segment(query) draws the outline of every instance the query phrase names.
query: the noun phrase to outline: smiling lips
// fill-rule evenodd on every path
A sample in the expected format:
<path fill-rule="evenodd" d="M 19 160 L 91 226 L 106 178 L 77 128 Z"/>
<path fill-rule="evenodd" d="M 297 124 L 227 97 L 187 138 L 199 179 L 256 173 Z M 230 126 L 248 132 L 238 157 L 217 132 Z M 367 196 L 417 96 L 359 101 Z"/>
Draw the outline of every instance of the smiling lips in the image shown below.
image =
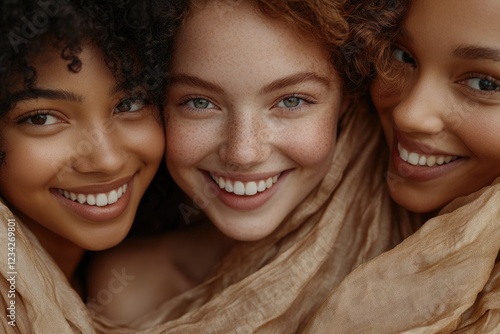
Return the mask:
<path fill-rule="evenodd" d="M 419 154 L 415 152 L 410 152 L 406 149 L 398 142 L 397 147 L 399 153 L 399 157 L 404 161 L 412 165 L 417 166 L 423 166 L 432 167 L 436 165 L 440 166 L 454 161 L 459 158 L 458 156 L 444 155 L 425 155 Z"/>
<path fill-rule="evenodd" d="M 238 181 L 234 181 L 220 176 L 216 176 L 210 173 L 211 178 L 216 182 L 220 189 L 223 189 L 227 192 L 242 196 L 251 196 L 264 191 L 271 188 L 278 180 L 280 174 L 275 175 L 275 176 L 260 180 L 247 182 Z"/>
<path fill-rule="evenodd" d="M 91 206 L 98 206 L 100 207 L 109 205 L 117 202 L 123 195 L 127 190 L 128 186 L 126 182 L 125 184 L 111 191 L 106 193 L 88 194 L 76 193 L 67 191 L 62 189 L 58 189 L 59 194 L 73 201 L 81 204 L 85 204 Z"/>

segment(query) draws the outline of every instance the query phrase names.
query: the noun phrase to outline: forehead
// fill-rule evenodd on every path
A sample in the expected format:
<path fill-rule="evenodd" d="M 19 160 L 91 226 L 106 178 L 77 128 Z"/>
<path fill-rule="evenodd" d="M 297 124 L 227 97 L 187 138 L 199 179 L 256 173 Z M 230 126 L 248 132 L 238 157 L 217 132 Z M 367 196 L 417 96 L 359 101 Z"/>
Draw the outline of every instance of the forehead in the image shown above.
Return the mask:
<path fill-rule="evenodd" d="M 498 43 L 500 39 L 498 32 L 500 28 L 500 21 L 498 18 L 500 14 L 500 1 L 496 0 L 483 0 L 479 1 L 459 0 L 412 0 L 408 16 L 404 23 L 404 27 L 409 31 L 411 35 L 418 35 L 433 40 L 437 43 L 452 44 L 468 43 L 473 44 L 478 44 L 494 42 Z"/>
<path fill-rule="evenodd" d="M 331 69 L 328 51 L 317 42 L 298 33 L 296 29 L 277 19 L 272 19 L 265 16 L 250 1 L 238 1 L 231 5 L 220 1 L 213 1 L 207 4 L 196 8 L 187 18 L 176 40 L 176 46 L 174 51 L 172 72 L 200 69 L 222 73 L 226 71 L 231 67 L 238 66 L 241 72 L 236 74 L 241 76 L 253 74 L 258 69 L 270 69 L 277 71 L 299 66 L 313 68 Z"/>

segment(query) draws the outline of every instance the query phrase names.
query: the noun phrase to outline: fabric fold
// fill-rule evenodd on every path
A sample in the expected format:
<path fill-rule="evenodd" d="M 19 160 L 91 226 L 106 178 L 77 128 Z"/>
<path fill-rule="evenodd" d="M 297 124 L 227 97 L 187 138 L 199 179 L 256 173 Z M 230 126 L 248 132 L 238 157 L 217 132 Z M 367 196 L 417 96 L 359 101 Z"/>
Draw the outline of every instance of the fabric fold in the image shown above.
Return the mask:
<path fill-rule="evenodd" d="M 3 311 L 14 301 L 15 309 L 15 327 L 8 323 L 11 319 L 3 315 L 1 320 L 3 332 L 8 334 L 13 333 L 77 333 L 88 334 L 95 333 L 92 324 L 92 320 L 87 309 L 79 296 L 72 288 L 61 271 L 36 238 L 4 204 L 0 202 L 0 216 L 2 220 L 0 224 L 0 268 L 3 278 L 0 282 L 1 302 Z M 7 253 L 11 252 L 15 253 L 15 262 L 14 267 L 10 267 Z M 9 244 L 9 228 L 14 227 L 14 245 Z M 9 297 L 10 290 L 16 291 Z M 15 276 L 13 280 L 7 281 L 11 276 Z M 13 281 L 15 289 L 10 288 Z M 14 275 L 8 274 L 14 271 Z"/>
<path fill-rule="evenodd" d="M 334 329 L 336 333 L 445 333 L 456 332 L 487 333 L 500 327 L 496 314 L 498 307 L 498 266 L 495 262 L 500 248 L 500 232 L 498 226 L 500 214 L 500 183 L 458 200 L 442 210 L 442 214 L 425 223 L 422 228 L 393 249 L 356 269 L 331 293 L 319 312 L 315 314 L 306 332 L 319 333 Z"/>
<path fill-rule="evenodd" d="M 299 331 L 322 303 L 332 287 L 337 286 L 347 274 L 363 263 L 392 248 L 415 230 L 418 223 L 392 203 L 387 193 L 384 176 L 384 166 L 387 158 L 385 144 L 376 115 L 369 112 L 368 107 L 361 103 L 351 109 L 343 120 L 331 168 L 328 174 L 299 207 L 290 214 L 275 232 L 261 241 L 239 245 L 227 256 L 212 278 L 203 284 L 167 302 L 155 312 L 136 320 L 129 329 L 119 329 L 105 319 L 97 319 L 98 327 L 102 333 L 136 333 L 138 329 L 147 329 L 143 333 L 198 333 L 207 329 L 211 332 L 272 333 L 290 333 Z"/>
<path fill-rule="evenodd" d="M 6 316 L 2 318 L 2 330 L 7 333 L 206 333 L 498 333 L 500 329 L 500 266 L 497 261 L 500 239 L 498 225 L 500 221 L 500 181 L 469 196 L 457 199 L 421 227 L 419 219 L 396 206 L 389 198 L 384 176 L 387 153 L 378 120 L 365 104 L 361 103 L 351 109 L 342 121 L 336 150 L 329 173 L 321 183 L 295 211 L 291 213 L 275 232 L 261 241 L 241 244 L 229 253 L 211 278 L 199 286 L 166 302 L 155 311 L 135 321 L 129 328 L 123 328 L 89 311 L 56 265 L 28 229 L 16 220 L 16 327 L 8 326 Z M 4 310 L 10 304 L 7 259 L 8 219 L 16 219 L 4 205 L 0 203 L 0 215 L 3 220 L 0 225 L 1 300 Z"/>

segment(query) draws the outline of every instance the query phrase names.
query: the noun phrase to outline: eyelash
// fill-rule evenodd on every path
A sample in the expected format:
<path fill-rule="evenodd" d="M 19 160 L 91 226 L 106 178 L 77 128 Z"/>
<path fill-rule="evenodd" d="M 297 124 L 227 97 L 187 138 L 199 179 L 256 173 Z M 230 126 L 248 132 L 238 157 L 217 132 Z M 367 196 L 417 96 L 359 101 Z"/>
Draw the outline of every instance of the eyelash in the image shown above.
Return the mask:
<path fill-rule="evenodd" d="M 44 116 L 50 116 L 57 117 L 51 111 L 43 110 L 36 110 L 20 116 L 19 117 L 15 119 L 15 124 L 18 125 L 23 124 L 27 124 L 33 126 L 39 126 L 41 125 L 27 123 L 28 120 L 34 117 L 43 115 Z"/>
<path fill-rule="evenodd" d="M 478 96 L 490 96 L 496 94 L 500 94 L 500 81 L 490 76 L 478 73 L 468 73 L 465 80 L 460 80 L 459 83 L 463 85 L 470 91 L 474 94 Z M 412 67 L 416 67 L 416 62 L 412 55 L 406 49 L 399 45 L 396 45 L 393 50 L 392 53 L 395 60 L 405 65 L 409 65 Z M 498 87 L 498 89 L 492 90 L 484 90 L 478 89 L 471 87 L 470 83 L 466 82 L 472 79 L 476 79 L 489 81 L 494 85 Z M 412 62 L 408 62 L 403 59 L 397 59 L 395 52 L 400 52 L 404 53 L 411 58 Z"/>
<path fill-rule="evenodd" d="M 290 94 L 279 99 L 274 105 L 278 108 L 282 109 L 284 113 L 294 113 L 302 110 L 307 106 L 304 106 L 304 104 L 308 105 L 316 103 L 310 97 L 299 94 Z M 303 103 L 299 103 L 299 105 L 295 107 L 278 107 L 277 105 L 282 102 L 291 98 L 296 98 L 303 101 L 301 102 Z"/>
<path fill-rule="evenodd" d="M 217 107 L 216 103 L 213 102 L 209 99 L 203 96 L 193 95 L 189 96 L 186 96 L 186 97 L 179 101 L 178 106 L 186 108 L 189 113 L 198 114 L 198 115 L 206 113 L 209 111 L 211 111 Z M 197 108 L 189 106 L 188 103 L 192 101 L 197 99 L 202 100 L 204 100 L 213 105 L 215 106 L 213 107 L 201 108 Z"/>
<path fill-rule="evenodd" d="M 296 113 L 302 110 L 308 105 L 316 103 L 309 97 L 304 95 L 298 94 L 292 94 L 282 97 L 273 104 L 273 108 L 277 108 L 281 110 L 280 112 L 284 114 L 291 113 Z M 194 113 L 198 115 L 202 114 L 207 113 L 217 108 L 217 104 L 213 102 L 209 99 L 205 97 L 201 96 L 186 96 L 184 99 L 180 100 L 178 105 L 186 108 L 189 113 Z M 194 108 L 188 105 L 188 103 L 197 99 L 204 100 L 213 105 L 215 107 L 199 108 Z M 285 100 L 291 98 L 296 98 L 302 101 L 295 107 L 280 107 L 277 105 Z"/>
<path fill-rule="evenodd" d="M 469 73 L 466 78 L 465 80 L 461 80 L 460 83 L 464 84 L 465 86 L 475 94 L 485 96 L 489 96 L 495 94 L 499 94 L 500 92 L 500 81 L 490 76 L 478 73 Z M 472 79 L 477 79 L 489 81 L 495 85 L 499 88 L 495 90 L 484 90 L 476 89 L 471 87 L 465 82 Z"/>

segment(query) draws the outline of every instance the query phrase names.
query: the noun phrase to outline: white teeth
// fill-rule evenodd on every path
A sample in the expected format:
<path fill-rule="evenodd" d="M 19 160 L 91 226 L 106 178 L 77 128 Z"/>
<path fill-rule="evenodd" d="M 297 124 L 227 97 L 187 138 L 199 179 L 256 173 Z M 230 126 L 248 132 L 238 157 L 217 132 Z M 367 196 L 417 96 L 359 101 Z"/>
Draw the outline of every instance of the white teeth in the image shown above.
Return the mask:
<path fill-rule="evenodd" d="M 264 180 L 253 181 L 247 182 L 238 181 L 234 181 L 221 177 L 217 177 L 211 174 L 210 175 L 213 180 L 218 184 L 219 188 L 231 193 L 242 196 L 251 196 L 270 188 L 277 182 L 280 175 L 276 175 L 268 178 Z"/>
<path fill-rule="evenodd" d="M 69 192 L 65 190 L 58 189 L 59 194 L 73 201 L 77 202 L 81 204 L 86 204 L 92 206 L 96 205 L 100 207 L 112 204 L 117 202 L 127 190 L 127 184 L 125 184 L 118 188 L 107 193 L 87 194 L 89 195 L 79 193 Z"/>
<path fill-rule="evenodd" d="M 218 183 L 218 184 L 221 189 L 225 188 L 225 182 L 224 178 L 220 177 L 219 176 Z"/>
<path fill-rule="evenodd" d="M 257 189 L 258 192 L 262 192 L 262 191 L 266 190 L 266 182 L 262 180 L 260 180 L 258 184 Z"/>
<path fill-rule="evenodd" d="M 419 155 L 416 153 L 413 152 L 409 154 L 408 160 L 407 162 L 413 165 L 417 165 L 419 160 Z"/>
<path fill-rule="evenodd" d="M 436 164 L 436 160 L 437 160 L 436 156 L 429 156 L 427 159 L 427 165 L 430 167 L 434 166 Z"/>
<path fill-rule="evenodd" d="M 116 202 L 117 202 L 118 198 L 118 192 L 114 190 L 110 192 L 107 198 L 107 200 L 108 204 L 112 204 Z"/>
<path fill-rule="evenodd" d="M 104 194 L 101 193 L 96 196 L 96 205 L 99 206 L 103 206 L 107 205 L 107 196 Z"/>
<path fill-rule="evenodd" d="M 273 183 L 273 179 L 271 177 L 267 179 L 266 178 L 265 185 L 266 183 L 266 188 L 268 188 L 272 187 Z"/>
<path fill-rule="evenodd" d="M 403 147 L 399 142 L 397 146 L 400 158 L 404 161 L 412 165 L 426 166 L 431 167 L 435 165 L 441 165 L 446 164 L 457 159 L 459 156 L 446 156 L 426 155 L 422 155 L 415 152 L 410 152 Z"/>
<path fill-rule="evenodd" d="M 238 181 L 237 180 L 234 184 L 234 190 L 233 190 L 236 195 L 241 195 L 245 194 L 245 186 L 242 182 Z"/>
<path fill-rule="evenodd" d="M 86 201 L 86 196 L 82 194 L 78 194 L 77 196 L 77 200 L 80 204 L 84 204 Z"/>
<path fill-rule="evenodd" d="M 245 188 L 245 195 L 252 196 L 250 195 L 255 195 L 257 192 L 257 183 L 255 182 L 248 182 Z"/>
<path fill-rule="evenodd" d="M 95 196 L 91 194 L 92 195 L 88 195 L 87 198 L 87 204 L 92 206 L 96 204 L 96 200 Z"/>

